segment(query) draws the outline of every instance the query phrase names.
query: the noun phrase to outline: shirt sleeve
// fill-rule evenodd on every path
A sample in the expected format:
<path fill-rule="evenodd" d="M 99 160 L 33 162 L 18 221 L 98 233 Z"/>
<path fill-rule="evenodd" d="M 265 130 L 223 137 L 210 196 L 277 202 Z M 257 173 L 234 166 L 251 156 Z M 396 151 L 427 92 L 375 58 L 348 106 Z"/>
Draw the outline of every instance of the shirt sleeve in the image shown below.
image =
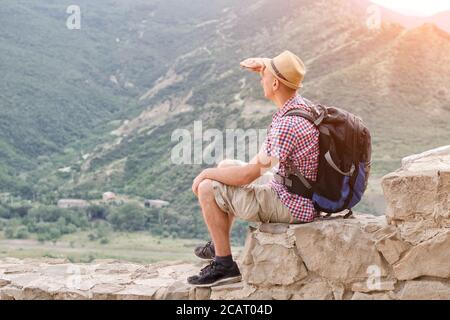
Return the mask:
<path fill-rule="evenodd" d="M 274 123 L 269 131 L 264 144 L 264 149 L 267 156 L 273 157 L 279 159 L 280 162 L 285 162 L 291 154 L 296 147 L 297 144 L 295 131 L 295 125 L 289 118 L 284 118 Z"/>

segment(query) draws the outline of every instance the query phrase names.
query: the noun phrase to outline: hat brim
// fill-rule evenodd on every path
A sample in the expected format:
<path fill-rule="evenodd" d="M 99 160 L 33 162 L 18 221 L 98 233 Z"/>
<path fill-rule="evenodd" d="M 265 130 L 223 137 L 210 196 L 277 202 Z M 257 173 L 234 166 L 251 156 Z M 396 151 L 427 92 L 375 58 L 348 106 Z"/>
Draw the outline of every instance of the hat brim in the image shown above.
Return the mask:
<path fill-rule="evenodd" d="M 301 82 L 298 87 L 297 85 L 296 85 L 279 77 L 275 71 L 272 66 L 272 59 L 266 58 L 262 58 L 262 60 L 267 70 L 268 69 L 272 74 L 272 75 L 285 85 L 290 88 L 295 90 L 299 89 L 303 87 L 303 85 Z"/>

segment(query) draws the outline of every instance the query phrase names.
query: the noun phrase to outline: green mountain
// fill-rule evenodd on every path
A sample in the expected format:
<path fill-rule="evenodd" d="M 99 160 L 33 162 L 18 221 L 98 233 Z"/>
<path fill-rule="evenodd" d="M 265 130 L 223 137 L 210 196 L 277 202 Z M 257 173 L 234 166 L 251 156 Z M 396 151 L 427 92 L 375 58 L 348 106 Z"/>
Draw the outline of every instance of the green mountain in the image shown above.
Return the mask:
<path fill-rule="evenodd" d="M 194 6 L 180 4 L 175 1 L 170 2 L 128 1 L 78 1 L 81 11 L 81 30 L 70 30 L 65 26 L 68 15 L 65 10 L 73 2 L 56 0 L 40 2 L 7 0 L 2 3 L 0 18 L 4 25 L 0 33 L 0 45 L 2 56 L 0 65 L 3 75 L 0 85 L 0 151 L 0 191 L 13 191 L 28 197 L 35 191 L 28 178 L 34 175 L 36 168 L 53 168 L 55 164 L 52 155 L 67 154 L 71 159 L 73 154 L 95 145 L 108 138 L 108 132 L 115 128 L 114 121 L 138 114 L 140 107 L 138 97 L 167 70 L 172 61 L 196 45 L 188 40 L 190 36 L 184 27 L 192 21 L 201 21 L 206 13 L 213 14 L 214 6 L 205 6 L 206 0 Z M 158 18 L 151 18 L 156 12 Z M 185 18 L 184 22 L 174 22 Z M 199 34 L 199 42 L 203 35 Z"/>
<path fill-rule="evenodd" d="M 308 71 L 302 94 L 313 100 L 345 108 L 361 116 L 371 129 L 373 137 L 373 175 L 367 196 L 360 209 L 375 212 L 384 210 L 378 180 L 384 174 L 395 169 L 403 156 L 448 143 L 450 136 L 450 35 L 430 23 L 411 30 L 389 22 L 376 29 L 367 28 L 366 2 L 353 0 L 296 0 L 274 1 L 196 0 L 190 1 L 118 0 L 78 1 L 81 9 L 81 30 L 68 30 L 65 25 L 68 1 L 7 0 L 2 3 L 0 41 L 1 56 L 0 67 L 4 75 L 0 81 L 0 169 L 0 190 L 47 202 L 63 197 L 98 198 L 105 190 L 133 196 L 168 200 L 171 204 L 166 213 L 177 217 L 179 222 L 202 224 L 195 199 L 190 189 L 192 180 L 202 167 L 198 165 L 176 165 L 171 162 L 172 132 L 180 127 L 192 131 L 194 121 L 203 120 L 203 130 L 211 128 L 266 128 L 275 109 L 264 101 L 257 75 L 246 73 L 239 68 L 239 61 L 250 56 L 273 56 L 286 49 L 298 53 L 305 61 Z"/>

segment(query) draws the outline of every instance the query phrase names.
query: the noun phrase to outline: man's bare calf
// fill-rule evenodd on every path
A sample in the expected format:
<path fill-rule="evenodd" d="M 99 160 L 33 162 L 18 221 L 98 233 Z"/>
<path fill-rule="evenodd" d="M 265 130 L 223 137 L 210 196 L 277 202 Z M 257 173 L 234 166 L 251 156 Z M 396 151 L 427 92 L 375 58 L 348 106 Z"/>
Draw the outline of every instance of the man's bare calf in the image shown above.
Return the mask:
<path fill-rule="evenodd" d="M 214 192 L 211 180 L 207 179 L 200 183 L 198 191 L 199 200 L 205 222 L 214 243 L 216 256 L 222 257 L 231 255 L 230 238 L 231 227 L 233 221 L 232 214 L 228 214 L 222 211 L 218 206 L 215 200 Z"/>

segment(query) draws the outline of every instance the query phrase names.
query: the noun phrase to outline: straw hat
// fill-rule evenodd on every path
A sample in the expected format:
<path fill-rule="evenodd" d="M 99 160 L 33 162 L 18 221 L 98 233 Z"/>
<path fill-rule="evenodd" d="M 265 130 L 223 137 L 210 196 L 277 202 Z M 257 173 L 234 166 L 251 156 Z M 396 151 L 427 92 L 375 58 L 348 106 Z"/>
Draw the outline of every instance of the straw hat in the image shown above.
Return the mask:
<path fill-rule="evenodd" d="M 255 71 L 255 64 L 264 64 L 267 69 L 281 82 L 290 88 L 294 89 L 298 89 L 303 87 L 302 83 L 304 79 L 306 72 L 305 66 L 302 60 L 296 55 L 289 51 L 284 51 L 284 52 L 272 59 L 266 58 L 260 58 L 248 59 L 241 63 L 242 66 L 251 69 Z"/>

